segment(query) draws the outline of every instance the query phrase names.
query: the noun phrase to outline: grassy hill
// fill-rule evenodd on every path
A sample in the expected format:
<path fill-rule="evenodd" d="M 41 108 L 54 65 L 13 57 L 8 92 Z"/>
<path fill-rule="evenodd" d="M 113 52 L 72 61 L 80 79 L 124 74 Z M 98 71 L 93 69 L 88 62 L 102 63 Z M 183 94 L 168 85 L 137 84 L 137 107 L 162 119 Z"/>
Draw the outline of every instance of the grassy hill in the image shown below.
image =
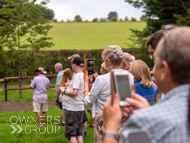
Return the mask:
<path fill-rule="evenodd" d="M 127 44 L 126 43 L 131 41 L 127 41 L 130 35 L 130 29 L 142 29 L 146 26 L 146 22 L 99 22 L 95 23 L 55 23 L 51 24 L 54 26 L 49 32 L 49 36 L 53 38 L 53 41 L 56 45 L 51 48 L 45 49 L 48 50 L 52 50 L 71 49 L 104 49 L 106 46 L 111 45 L 118 45 L 122 47 L 127 48 Z"/>

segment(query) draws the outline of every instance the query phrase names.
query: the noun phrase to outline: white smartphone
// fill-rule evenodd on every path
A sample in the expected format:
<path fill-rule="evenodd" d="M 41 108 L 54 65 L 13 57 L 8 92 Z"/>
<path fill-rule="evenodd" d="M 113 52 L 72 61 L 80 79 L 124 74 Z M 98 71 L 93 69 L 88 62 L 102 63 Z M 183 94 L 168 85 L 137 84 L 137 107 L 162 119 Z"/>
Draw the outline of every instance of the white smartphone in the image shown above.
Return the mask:
<path fill-rule="evenodd" d="M 122 106 L 131 106 L 129 105 L 131 104 L 127 103 L 126 98 L 128 97 L 132 98 L 132 91 L 131 87 L 130 82 L 129 72 L 124 70 L 119 70 L 121 71 L 114 71 L 113 76 L 114 74 L 114 79 L 116 92 L 120 94 L 120 100 L 119 105 Z"/>

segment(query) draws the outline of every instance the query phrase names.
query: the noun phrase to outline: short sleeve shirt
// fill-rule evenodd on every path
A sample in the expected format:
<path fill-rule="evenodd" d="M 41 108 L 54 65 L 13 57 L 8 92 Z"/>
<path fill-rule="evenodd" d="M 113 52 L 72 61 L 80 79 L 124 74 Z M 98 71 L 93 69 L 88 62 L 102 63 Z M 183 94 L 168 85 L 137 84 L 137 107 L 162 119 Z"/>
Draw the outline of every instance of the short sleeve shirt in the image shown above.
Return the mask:
<path fill-rule="evenodd" d="M 79 73 L 75 74 L 70 82 L 68 87 L 67 90 L 68 91 L 70 91 L 74 89 L 78 89 L 78 94 L 75 98 L 75 96 L 71 96 L 65 95 L 63 93 L 63 103 L 64 101 L 63 107 L 64 109 L 72 111 L 83 111 L 84 109 L 84 93 L 83 95 L 84 89 L 84 79 L 83 77 L 84 73 Z"/>
<path fill-rule="evenodd" d="M 46 77 L 44 76 L 46 75 L 39 75 L 35 77 L 34 78 L 30 86 L 34 89 L 33 92 L 33 100 L 34 100 L 40 103 L 47 103 L 47 89 L 49 88 L 50 82 L 48 78 Z"/>
<path fill-rule="evenodd" d="M 134 82 L 135 83 L 133 84 L 138 86 L 138 91 L 136 91 L 134 92 L 146 98 L 151 106 L 152 104 L 153 106 L 154 99 L 155 101 L 156 93 L 153 86 L 152 86 L 149 88 L 145 88 L 141 85 L 140 84 L 140 80 L 138 80 Z"/>
<path fill-rule="evenodd" d="M 59 82 L 61 79 L 64 71 L 60 71 L 57 75 L 55 88 L 55 91 L 57 91 L 57 89 Z M 56 94 L 57 94 L 57 93 L 56 92 Z"/>

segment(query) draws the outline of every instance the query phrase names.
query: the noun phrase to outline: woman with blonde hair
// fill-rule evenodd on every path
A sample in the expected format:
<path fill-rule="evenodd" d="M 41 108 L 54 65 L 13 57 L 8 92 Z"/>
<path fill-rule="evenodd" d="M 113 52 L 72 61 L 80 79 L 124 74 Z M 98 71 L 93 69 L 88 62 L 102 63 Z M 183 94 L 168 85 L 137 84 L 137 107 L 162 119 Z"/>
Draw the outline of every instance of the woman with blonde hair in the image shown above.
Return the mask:
<path fill-rule="evenodd" d="M 101 75 L 108 73 L 109 71 L 106 66 L 104 62 L 101 64 L 100 73 L 101 71 Z"/>
<path fill-rule="evenodd" d="M 129 71 L 130 71 L 133 76 L 134 76 L 134 85 L 137 85 L 138 87 L 138 91 L 134 91 L 147 99 L 150 105 L 153 105 L 153 103 L 155 99 L 156 95 L 156 92 L 153 86 L 154 83 L 153 83 L 150 72 L 149 68 L 146 63 L 141 60 L 136 60 L 132 62 L 131 62 Z"/>
<path fill-rule="evenodd" d="M 94 143 L 101 143 L 102 141 L 102 136 L 105 130 L 105 125 L 103 117 L 103 107 L 105 103 L 111 96 L 111 89 L 110 72 L 109 73 L 98 76 L 92 86 L 91 90 L 89 92 L 88 83 L 88 75 L 85 75 L 84 80 L 85 78 L 84 87 L 85 87 L 84 92 L 85 99 L 84 100 L 85 106 L 88 108 L 93 106 L 91 105 L 95 106 L 95 116 L 94 135 Z M 122 50 L 119 46 L 113 46 L 115 45 L 111 46 L 108 46 L 102 53 L 102 58 L 108 70 L 109 71 L 121 71 L 120 65 L 124 57 L 124 54 Z M 122 122 L 120 126 L 119 128 L 118 126 L 118 135 L 120 135 L 123 125 L 124 127 L 124 122 Z M 134 81 L 133 77 L 130 73 L 131 85 L 133 85 Z"/>

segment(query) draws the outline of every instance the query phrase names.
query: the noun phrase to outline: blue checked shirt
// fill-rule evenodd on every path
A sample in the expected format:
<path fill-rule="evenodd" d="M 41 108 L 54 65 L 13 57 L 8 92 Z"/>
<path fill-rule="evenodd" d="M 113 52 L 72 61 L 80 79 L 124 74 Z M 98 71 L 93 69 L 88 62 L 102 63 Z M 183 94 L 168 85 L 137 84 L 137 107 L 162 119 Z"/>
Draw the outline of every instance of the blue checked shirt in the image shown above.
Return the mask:
<path fill-rule="evenodd" d="M 121 141 L 123 143 L 129 143 L 128 136 L 129 133 L 143 131 L 147 132 L 149 139 L 151 143 L 190 143 L 190 133 L 187 131 L 189 130 L 187 122 L 188 110 L 189 85 L 190 84 L 185 84 L 175 88 L 168 92 L 162 100 L 153 106 L 149 108 L 141 109 L 137 111 L 135 111 L 133 115 L 127 121 L 122 134 Z"/>

